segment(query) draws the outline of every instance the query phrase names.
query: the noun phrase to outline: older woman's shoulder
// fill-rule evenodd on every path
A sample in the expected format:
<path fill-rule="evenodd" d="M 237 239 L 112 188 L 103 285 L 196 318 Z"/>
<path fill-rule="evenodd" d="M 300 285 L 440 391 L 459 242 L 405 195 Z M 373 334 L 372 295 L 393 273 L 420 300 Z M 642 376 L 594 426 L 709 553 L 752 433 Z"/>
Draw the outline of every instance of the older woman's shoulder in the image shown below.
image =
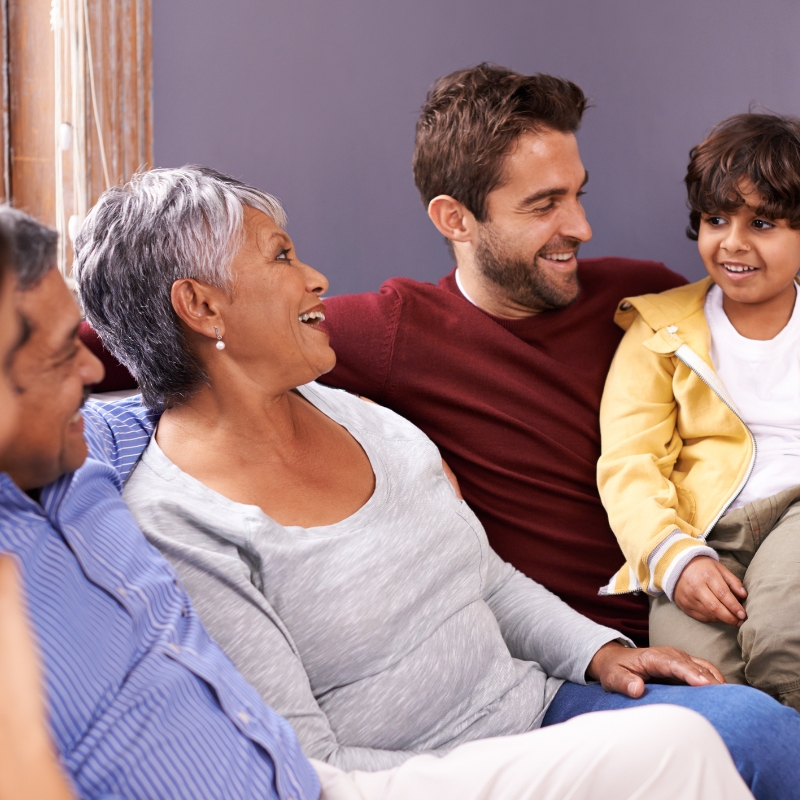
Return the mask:
<path fill-rule="evenodd" d="M 298 388 L 301 394 L 326 415 L 348 428 L 353 428 L 393 439 L 418 440 L 428 439 L 425 433 L 412 423 L 395 412 L 366 398 L 341 389 L 336 389 L 314 382 Z"/>

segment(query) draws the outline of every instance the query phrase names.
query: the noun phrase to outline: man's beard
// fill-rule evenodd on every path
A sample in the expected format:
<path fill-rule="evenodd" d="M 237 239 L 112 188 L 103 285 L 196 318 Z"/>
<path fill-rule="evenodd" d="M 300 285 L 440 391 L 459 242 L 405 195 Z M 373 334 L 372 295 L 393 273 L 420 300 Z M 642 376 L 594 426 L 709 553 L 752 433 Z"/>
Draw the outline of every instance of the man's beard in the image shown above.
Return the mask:
<path fill-rule="evenodd" d="M 552 240 L 529 261 L 508 252 L 487 224 L 482 230 L 475 254 L 475 261 L 481 273 L 496 286 L 500 288 L 507 299 L 536 313 L 543 311 L 563 308 L 575 301 L 581 291 L 576 271 L 565 275 L 549 274 L 546 267 L 539 266 L 539 259 L 542 253 L 559 253 L 576 251 L 581 241 L 571 238 L 561 238 Z"/>

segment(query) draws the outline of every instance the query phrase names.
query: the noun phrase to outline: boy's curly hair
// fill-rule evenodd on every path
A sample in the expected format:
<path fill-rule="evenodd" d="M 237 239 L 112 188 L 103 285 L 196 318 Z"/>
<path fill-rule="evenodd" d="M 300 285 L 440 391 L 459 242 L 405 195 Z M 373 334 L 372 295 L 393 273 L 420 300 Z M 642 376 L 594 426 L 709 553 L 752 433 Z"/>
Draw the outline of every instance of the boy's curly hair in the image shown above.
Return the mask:
<path fill-rule="evenodd" d="M 747 113 L 732 116 L 719 123 L 705 140 L 691 150 L 685 181 L 687 187 L 690 223 L 686 232 L 690 239 L 697 240 L 702 214 L 732 212 L 744 205 L 741 189 L 748 183 L 761 195 L 762 201 L 756 212 L 770 219 L 787 219 L 792 229 L 800 229 L 800 118 L 764 113 Z"/>

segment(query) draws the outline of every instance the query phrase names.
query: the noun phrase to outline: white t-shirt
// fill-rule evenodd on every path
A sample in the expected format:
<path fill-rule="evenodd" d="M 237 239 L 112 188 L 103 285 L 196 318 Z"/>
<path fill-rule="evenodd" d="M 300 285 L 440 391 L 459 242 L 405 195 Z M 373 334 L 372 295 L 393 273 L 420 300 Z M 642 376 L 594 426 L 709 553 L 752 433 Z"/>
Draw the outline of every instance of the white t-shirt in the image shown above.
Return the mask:
<path fill-rule="evenodd" d="M 705 311 L 711 334 L 711 358 L 716 371 L 731 395 L 740 415 L 755 437 L 757 449 L 755 465 L 747 484 L 728 510 L 740 507 L 759 499 L 764 499 L 800 483 L 800 293 L 797 297 L 792 315 L 787 325 L 773 339 L 764 341 L 745 338 L 731 324 L 722 306 L 723 292 L 715 284 L 706 296 Z"/>

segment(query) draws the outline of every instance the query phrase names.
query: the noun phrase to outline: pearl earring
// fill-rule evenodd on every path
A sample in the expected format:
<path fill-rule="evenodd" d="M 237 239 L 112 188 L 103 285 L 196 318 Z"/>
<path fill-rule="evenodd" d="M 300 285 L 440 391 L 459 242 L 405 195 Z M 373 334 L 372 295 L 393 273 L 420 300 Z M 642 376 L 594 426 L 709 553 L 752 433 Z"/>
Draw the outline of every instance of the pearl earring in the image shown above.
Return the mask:
<path fill-rule="evenodd" d="M 225 349 L 225 344 L 222 340 L 222 336 L 221 336 L 217 327 L 215 326 L 214 328 L 217 339 L 216 345 L 216 349 L 221 351 Z"/>

